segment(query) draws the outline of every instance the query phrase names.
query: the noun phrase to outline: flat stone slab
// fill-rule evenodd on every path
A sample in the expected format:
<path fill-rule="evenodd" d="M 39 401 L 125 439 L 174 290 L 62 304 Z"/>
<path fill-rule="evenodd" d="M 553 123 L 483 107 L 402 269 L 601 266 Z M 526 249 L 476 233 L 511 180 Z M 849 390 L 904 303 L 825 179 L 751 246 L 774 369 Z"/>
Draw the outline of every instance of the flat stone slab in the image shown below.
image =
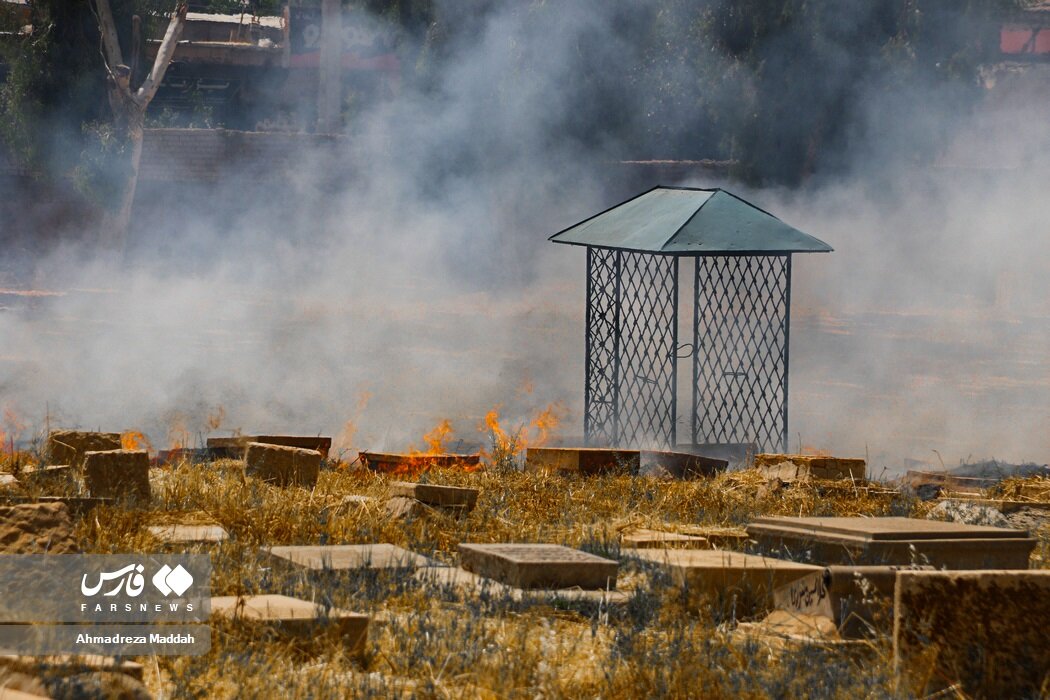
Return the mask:
<path fill-rule="evenodd" d="M 463 569 L 514 587 L 529 589 L 539 588 L 560 589 L 577 587 L 584 589 L 614 589 L 619 565 L 617 561 L 607 559 L 575 549 L 559 545 L 547 544 L 480 544 L 460 543 L 459 548 L 460 562 Z"/>
<path fill-rule="evenodd" d="M 381 543 L 375 544 L 308 546 L 275 546 L 262 549 L 264 553 L 285 560 L 298 567 L 316 571 L 329 570 L 340 571 L 362 569 L 408 569 L 432 565 L 432 561 L 428 558 L 392 544 Z"/>
<path fill-rule="evenodd" d="M 122 446 L 121 433 L 111 433 L 84 431 L 55 430 L 49 433 L 45 451 L 46 463 L 54 465 L 71 465 L 79 469 L 83 464 L 83 459 L 86 452 L 120 450 Z"/>
<path fill-rule="evenodd" d="M 429 506 L 460 508 L 469 512 L 475 507 L 479 493 L 478 489 L 423 483 L 398 481 L 390 484 L 390 497 L 400 497 L 413 498 Z"/>
<path fill-rule="evenodd" d="M 108 672 L 121 673 L 142 682 L 144 676 L 144 668 L 142 664 L 128 660 L 119 660 L 115 657 L 91 654 L 81 655 L 66 655 L 32 656 L 0 654 L 0 666 L 35 676 L 43 672 L 65 674 L 88 672 Z"/>
<path fill-rule="evenodd" d="M 788 483 L 801 480 L 816 479 L 848 479 L 862 482 L 866 477 L 866 463 L 864 459 L 842 458 L 823 456 L 764 453 L 754 456 L 754 468 L 758 470 L 768 479 L 777 478 Z"/>
<path fill-rule="evenodd" d="M 246 474 L 279 486 L 300 486 L 311 487 L 315 485 L 319 475 L 322 458 L 319 451 L 301 448 L 250 442 L 245 450 Z"/>
<path fill-rule="evenodd" d="M 452 587 L 469 594 L 503 594 L 516 601 L 526 601 L 555 603 L 562 602 L 582 602 L 617 606 L 626 604 L 632 595 L 622 591 L 573 588 L 563 589 L 525 589 L 501 583 L 493 579 L 478 575 L 458 567 L 424 567 L 416 570 L 414 577 L 422 583 L 440 587 Z"/>
<path fill-rule="evenodd" d="M 627 548 L 681 548 L 708 549 L 712 548 L 711 544 L 705 537 L 658 530 L 640 528 L 621 533 L 621 546 Z"/>
<path fill-rule="evenodd" d="M 77 496 L 16 496 L 6 495 L 0 495 L 0 503 L 14 505 L 45 503 L 62 503 L 67 507 L 72 516 L 81 516 L 100 505 L 110 505 L 114 504 L 114 499 L 108 498 Z"/>
<path fill-rule="evenodd" d="M 32 503 L 4 506 L 0 506 L 0 554 L 69 554 L 79 552 L 73 534 L 73 525 L 67 506 L 62 503 L 51 502 L 49 503 Z"/>
<path fill-rule="evenodd" d="M 477 469 L 480 465 L 480 454 L 464 454 L 444 453 L 438 454 L 418 453 L 414 454 L 386 453 L 363 451 L 358 454 L 364 468 L 383 473 L 403 475 L 419 474 L 433 468 L 456 468 L 468 470 Z"/>
<path fill-rule="evenodd" d="M 132 498 L 148 501 L 150 497 L 149 467 L 150 463 L 148 453 L 144 450 L 128 450 L 119 449 L 106 451 L 88 451 L 83 455 L 84 473 L 84 482 L 89 494 L 93 496 L 107 498 Z"/>
<path fill-rule="evenodd" d="M 669 477 L 683 479 L 711 476 L 727 468 L 727 461 L 681 452 L 599 448 L 577 448 L 531 447 L 526 449 L 525 472 L 574 473 L 584 475 L 595 475 L 621 471 L 627 473 Z"/>
<path fill-rule="evenodd" d="M 151 526 L 147 528 L 151 535 L 162 542 L 172 544 L 216 543 L 227 540 L 229 536 L 227 532 L 220 524 L 173 524 L 165 525 Z"/>
<path fill-rule="evenodd" d="M 1028 559 L 1037 542 L 1022 530 L 939 521 L 896 517 L 759 517 L 747 526 L 747 533 L 767 550 L 780 552 L 789 557 L 807 556 L 812 561 L 823 564 L 892 565 L 928 564 L 939 568 L 960 569 L 1023 569 L 1028 567 Z"/>
<path fill-rule="evenodd" d="M 1033 571 L 902 571 L 897 574 L 894 608 L 894 655 L 896 669 L 906 692 L 922 697 L 958 682 L 964 695 L 972 697 L 1038 697 L 1050 673 L 1050 570 Z"/>
<path fill-rule="evenodd" d="M 284 631 L 299 635 L 313 635 L 318 631 L 318 627 L 331 625 L 336 634 L 345 640 L 353 650 L 362 650 L 367 637 L 369 616 L 334 608 L 326 610 L 314 603 L 282 595 L 267 594 L 247 596 L 220 596 L 211 598 L 211 611 L 213 616 L 277 626 Z"/>
<path fill-rule="evenodd" d="M 630 551 L 622 549 L 622 553 L 655 564 L 668 571 L 674 584 L 688 590 L 690 605 L 700 605 L 705 598 L 728 600 L 735 595 L 744 608 L 771 609 L 773 604 L 773 592 L 778 588 L 807 575 L 823 571 L 822 567 L 766 557 L 722 550 L 658 549 L 640 549 Z"/>
<path fill-rule="evenodd" d="M 319 452 L 323 459 L 327 459 L 332 443 L 332 437 L 316 436 L 269 435 L 252 435 L 246 436 L 207 438 L 206 444 L 208 452 L 212 458 L 231 458 L 238 459 L 243 458 L 248 444 L 254 442 L 258 443 L 313 450 Z"/>

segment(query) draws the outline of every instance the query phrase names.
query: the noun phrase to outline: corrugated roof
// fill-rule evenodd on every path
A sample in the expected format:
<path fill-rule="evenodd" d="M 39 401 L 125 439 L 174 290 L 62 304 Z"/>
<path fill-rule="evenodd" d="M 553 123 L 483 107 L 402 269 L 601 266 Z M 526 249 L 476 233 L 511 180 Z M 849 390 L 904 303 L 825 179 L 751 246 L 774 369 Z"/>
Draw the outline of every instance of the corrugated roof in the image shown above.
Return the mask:
<path fill-rule="evenodd" d="M 646 192 L 551 236 L 549 240 L 557 243 L 686 256 L 727 254 L 752 254 L 832 252 L 829 245 L 784 223 L 775 216 L 724 190 L 657 186 Z"/>

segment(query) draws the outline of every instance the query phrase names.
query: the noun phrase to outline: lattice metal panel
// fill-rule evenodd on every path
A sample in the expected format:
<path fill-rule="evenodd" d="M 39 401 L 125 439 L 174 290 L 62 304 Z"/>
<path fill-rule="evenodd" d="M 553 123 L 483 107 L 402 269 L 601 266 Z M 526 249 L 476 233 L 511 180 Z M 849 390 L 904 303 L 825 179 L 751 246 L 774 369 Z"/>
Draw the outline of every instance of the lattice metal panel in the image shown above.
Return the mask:
<path fill-rule="evenodd" d="M 587 265 L 588 278 L 587 291 L 586 324 L 585 440 L 589 445 L 613 445 L 618 435 L 617 427 L 619 367 L 619 287 L 620 267 L 619 254 L 615 251 L 593 248 L 588 248 Z"/>
<path fill-rule="evenodd" d="M 696 258 L 694 328 L 693 443 L 755 443 L 760 450 L 781 450 L 787 447 L 788 393 L 788 365 L 791 255 L 767 256 L 712 256 Z"/>
<path fill-rule="evenodd" d="M 588 444 L 624 446 L 673 445 L 675 441 L 678 263 L 675 257 L 588 248 L 587 341 L 587 371 L 585 401 L 585 435 Z"/>

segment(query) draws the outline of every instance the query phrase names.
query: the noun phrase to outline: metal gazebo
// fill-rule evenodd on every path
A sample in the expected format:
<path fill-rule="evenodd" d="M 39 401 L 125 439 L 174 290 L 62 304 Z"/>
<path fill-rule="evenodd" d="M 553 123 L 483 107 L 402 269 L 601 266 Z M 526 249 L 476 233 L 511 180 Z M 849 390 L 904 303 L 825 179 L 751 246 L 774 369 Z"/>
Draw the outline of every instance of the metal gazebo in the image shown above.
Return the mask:
<path fill-rule="evenodd" d="M 553 242 L 587 247 L 586 350 L 584 431 L 586 444 L 609 446 L 673 446 L 677 445 L 678 361 L 692 358 L 691 445 L 752 444 L 762 450 L 787 449 L 791 265 L 793 253 L 831 252 L 829 245 L 789 226 L 767 212 L 724 190 L 658 186 L 550 237 Z M 691 343 L 679 344 L 679 270 L 682 257 L 694 261 Z"/>

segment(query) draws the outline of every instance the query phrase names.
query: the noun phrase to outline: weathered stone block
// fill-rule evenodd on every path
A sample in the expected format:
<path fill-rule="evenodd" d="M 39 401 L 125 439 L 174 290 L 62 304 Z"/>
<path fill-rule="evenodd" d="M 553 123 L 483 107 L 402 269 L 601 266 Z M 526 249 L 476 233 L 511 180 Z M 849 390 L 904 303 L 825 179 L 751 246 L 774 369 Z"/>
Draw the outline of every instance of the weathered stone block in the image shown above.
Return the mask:
<path fill-rule="evenodd" d="M 641 528 L 621 533 L 621 548 L 677 548 L 710 549 L 711 545 L 707 539 L 700 536 Z"/>
<path fill-rule="evenodd" d="M 458 508 L 468 512 L 475 507 L 479 492 L 478 489 L 457 487 L 425 483 L 403 482 L 394 482 L 390 484 L 391 497 L 400 497 L 411 498 L 431 506 L 446 508 Z"/>
<path fill-rule="evenodd" d="M 633 551 L 631 555 L 659 566 L 668 571 L 674 584 L 685 589 L 690 606 L 696 607 L 708 600 L 729 602 L 735 597 L 738 607 L 737 614 L 745 615 L 754 610 L 768 610 L 772 608 L 774 590 L 806 575 L 821 571 L 820 567 L 788 561 L 723 550 L 650 549 Z"/>
<path fill-rule="evenodd" d="M 728 462 L 687 453 L 664 451 L 646 451 L 623 449 L 591 448 L 530 448 L 526 450 L 525 470 L 531 472 L 572 473 L 591 475 L 619 472 L 686 479 L 710 476 L 726 469 Z"/>
<path fill-rule="evenodd" d="M 632 597 L 630 593 L 615 590 L 571 588 L 563 589 L 527 589 L 507 585 L 493 579 L 478 575 L 457 567 L 423 567 L 416 570 L 414 578 L 422 583 L 445 590 L 452 588 L 470 596 L 482 594 L 495 595 L 505 595 L 513 600 L 554 603 L 591 603 L 612 606 L 626 605 Z"/>
<path fill-rule="evenodd" d="M 247 466 L 246 473 L 262 480 L 282 486 L 296 485 L 311 487 L 317 483 L 322 457 L 318 451 L 301 448 L 254 443 L 248 443 L 245 457 Z"/>
<path fill-rule="evenodd" d="M 746 529 L 762 548 L 790 558 L 801 558 L 821 564 L 910 566 L 914 564 L 953 569 L 1025 569 L 1036 541 L 1020 530 L 897 517 L 757 517 Z"/>
<path fill-rule="evenodd" d="M 105 451 L 90 451 L 84 454 L 84 479 L 86 488 L 91 496 L 107 498 L 136 498 L 149 501 L 150 495 L 149 468 L 149 456 L 145 450 L 119 450 Z"/>
<path fill-rule="evenodd" d="M 56 430 L 49 433 L 46 451 L 46 463 L 52 465 L 70 465 L 78 469 L 83 466 L 83 461 L 85 453 L 93 451 L 105 451 L 120 450 L 122 446 L 120 433 L 111 433 L 80 431 Z"/>
<path fill-rule="evenodd" d="M 564 546 L 548 544 L 470 544 L 460 543 L 459 548 L 461 567 L 467 571 L 519 588 L 544 588 L 557 589 L 577 587 L 585 589 L 615 589 L 618 567 L 618 562 Z"/>
<path fill-rule="evenodd" d="M 0 506 L 0 554 L 29 554 L 50 553 L 59 554 L 74 553 L 78 551 L 72 532 L 73 526 L 67 507 L 61 503 L 30 503 L 10 506 Z"/>
<path fill-rule="evenodd" d="M 75 482 L 76 472 L 72 465 L 55 465 L 43 466 L 33 469 L 27 469 L 22 472 L 22 479 L 28 487 L 40 489 L 56 489 L 71 485 Z"/>
<path fill-rule="evenodd" d="M 840 458 L 823 456 L 776 454 L 763 453 L 755 456 L 754 465 L 767 479 L 777 478 L 786 483 L 810 479 L 841 479 L 864 480 L 866 476 L 866 462 L 862 459 Z"/>
<path fill-rule="evenodd" d="M 248 445 L 253 442 L 312 450 L 319 452 L 323 459 L 327 459 L 333 441 L 330 437 L 316 436 L 268 435 L 255 435 L 218 438 L 208 438 L 206 442 L 208 452 L 214 458 L 231 458 L 238 459 L 243 458 Z"/>
<path fill-rule="evenodd" d="M 832 620 L 843 638 L 871 637 L 876 633 L 889 633 L 892 626 L 892 604 L 898 567 L 882 566 L 831 566 L 804 576 L 776 589 L 774 593 L 774 604 L 777 609 L 793 614 L 823 617 Z"/>
<path fill-rule="evenodd" d="M 380 543 L 375 544 L 313 546 L 275 546 L 262 549 L 264 553 L 288 562 L 297 567 L 318 571 L 325 570 L 341 571 L 356 569 L 405 569 L 433 565 L 428 558 L 392 544 Z"/>
<path fill-rule="evenodd" d="M 147 529 L 153 537 L 166 544 L 186 544 L 222 542 L 228 539 L 229 535 L 221 525 L 215 524 L 173 524 L 169 525 L 151 526 Z"/>
<path fill-rule="evenodd" d="M 906 692 L 921 697 L 944 687 L 959 684 L 962 692 L 971 697 L 1037 697 L 1050 686 L 1050 570 L 1033 571 L 902 571 L 897 574 L 894 608 L 894 656 L 899 678 Z"/>
<path fill-rule="evenodd" d="M 220 596 L 211 598 L 211 615 L 251 623 L 259 623 L 276 627 L 282 631 L 296 636 L 311 637 L 322 631 L 333 633 L 347 645 L 351 653 L 361 652 L 366 641 L 369 619 L 367 615 L 354 613 L 337 608 L 325 609 L 314 603 L 281 595 L 254 595 L 250 596 Z"/>

